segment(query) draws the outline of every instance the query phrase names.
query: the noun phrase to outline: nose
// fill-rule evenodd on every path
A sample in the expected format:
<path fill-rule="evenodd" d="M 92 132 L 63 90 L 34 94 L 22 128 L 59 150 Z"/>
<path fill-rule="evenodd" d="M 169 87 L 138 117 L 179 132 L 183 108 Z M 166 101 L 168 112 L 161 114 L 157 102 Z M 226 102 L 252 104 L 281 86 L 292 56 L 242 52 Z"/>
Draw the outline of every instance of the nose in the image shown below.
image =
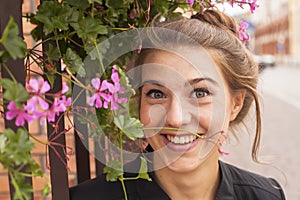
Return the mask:
<path fill-rule="evenodd" d="M 170 102 L 167 108 L 167 111 L 166 126 L 178 128 L 185 124 L 188 124 L 191 120 L 191 115 L 185 105 L 185 102 L 179 99 L 180 98 L 173 97 Z"/>

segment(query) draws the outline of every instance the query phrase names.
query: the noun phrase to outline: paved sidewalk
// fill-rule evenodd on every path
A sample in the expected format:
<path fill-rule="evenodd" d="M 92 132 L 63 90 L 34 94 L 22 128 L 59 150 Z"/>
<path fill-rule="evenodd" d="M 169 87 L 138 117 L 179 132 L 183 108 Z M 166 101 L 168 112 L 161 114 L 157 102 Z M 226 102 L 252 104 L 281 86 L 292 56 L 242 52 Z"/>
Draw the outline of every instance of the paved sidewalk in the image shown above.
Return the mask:
<path fill-rule="evenodd" d="M 300 164 L 300 68 L 276 67 L 273 69 L 266 69 L 261 76 L 262 103 L 263 127 L 262 134 L 263 134 L 260 152 L 260 158 L 264 161 L 268 163 L 267 165 L 254 163 L 251 159 L 251 147 L 253 139 L 252 129 L 250 137 L 245 130 L 238 131 L 240 141 L 239 144 L 233 139 L 230 145 L 225 146 L 230 153 L 228 156 L 224 156 L 222 159 L 241 167 L 257 173 L 277 179 L 284 189 L 288 200 L 300 200 L 300 172 L 299 168 Z M 253 117 L 248 120 L 254 120 L 254 115 Z"/>

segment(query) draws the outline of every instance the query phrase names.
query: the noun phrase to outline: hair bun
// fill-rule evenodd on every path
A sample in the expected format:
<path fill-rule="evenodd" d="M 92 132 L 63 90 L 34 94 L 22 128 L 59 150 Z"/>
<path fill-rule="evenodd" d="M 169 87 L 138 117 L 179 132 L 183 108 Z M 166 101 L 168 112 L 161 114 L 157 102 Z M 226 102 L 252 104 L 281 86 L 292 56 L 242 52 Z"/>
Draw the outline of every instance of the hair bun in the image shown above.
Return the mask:
<path fill-rule="evenodd" d="M 227 15 L 220 11 L 216 10 L 206 10 L 206 11 L 199 13 L 201 12 L 195 13 L 197 14 L 191 16 L 191 19 L 196 19 L 201 21 L 212 25 L 222 29 L 231 31 L 232 33 L 238 37 L 237 26 L 236 20 L 232 17 Z"/>

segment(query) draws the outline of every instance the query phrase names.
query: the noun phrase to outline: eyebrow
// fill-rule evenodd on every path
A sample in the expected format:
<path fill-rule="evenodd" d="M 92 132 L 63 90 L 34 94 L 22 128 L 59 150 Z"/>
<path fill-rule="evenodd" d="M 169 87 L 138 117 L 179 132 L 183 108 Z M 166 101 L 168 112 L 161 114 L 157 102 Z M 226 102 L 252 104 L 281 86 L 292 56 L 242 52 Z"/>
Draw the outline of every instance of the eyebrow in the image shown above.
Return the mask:
<path fill-rule="evenodd" d="M 204 77 L 200 78 L 196 78 L 191 80 L 187 83 L 184 85 L 187 86 L 188 84 L 193 85 L 202 81 L 208 81 L 214 84 L 215 85 L 219 85 L 217 84 L 219 83 L 214 80 L 208 77 Z"/>
<path fill-rule="evenodd" d="M 141 86 L 148 84 L 153 84 L 159 86 L 164 86 L 164 84 L 159 81 L 155 80 L 147 80 L 143 82 L 142 82 Z"/>
<path fill-rule="evenodd" d="M 193 85 L 202 81 L 208 81 L 214 84 L 214 85 L 218 85 L 218 83 L 214 80 L 208 77 L 202 77 L 204 78 L 200 77 L 202 78 L 196 78 L 191 80 L 186 83 L 185 82 L 185 87 L 187 87 L 189 85 Z M 159 81 L 155 80 L 147 80 L 143 82 L 142 82 L 141 86 L 145 85 L 146 84 L 153 84 L 158 86 L 162 86 L 163 88 L 164 84 Z"/>

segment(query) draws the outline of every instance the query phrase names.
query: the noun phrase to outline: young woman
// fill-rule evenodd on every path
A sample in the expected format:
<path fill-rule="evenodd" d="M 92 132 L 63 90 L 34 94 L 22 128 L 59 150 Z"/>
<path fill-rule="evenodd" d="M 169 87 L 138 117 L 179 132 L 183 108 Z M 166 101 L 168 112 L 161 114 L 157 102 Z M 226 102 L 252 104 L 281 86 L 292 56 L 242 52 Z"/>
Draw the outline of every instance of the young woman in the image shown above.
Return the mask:
<path fill-rule="evenodd" d="M 143 42 L 143 48 L 138 58 L 135 66 L 132 70 L 139 69 L 134 73 L 140 86 L 139 107 L 140 120 L 144 125 L 148 145 L 146 152 L 152 181 L 140 179 L 125 181 L 128 199 L 169 199 L 178 200 L 187 199 L 191 200 L 234 199 L 252 200 L 257 199 L 285 199 L 283 192 L 279 184 L 273 179 L 263 177 L 222 162 L 218 158 L 223 152 L 221 147 L 230 129 L 234 133 L 234 127 L 242 123 L 248 113 L 250 106 L 254 104 L 256 112 L 256 135 L 253 146 L 252 157 L 256 162 L 261 130 L 260 109 L 256 89 L 258 77 L 258 67 L 238 37 L 235 21 L 230 17 L 220 12 L 213 10 L 206 10 L 204 14 L 198 13 L 190 19 L 182 19 L 160 25 L 158 29 L 152 29 L 147 40 Z M 106 182 L 104 175 L 70 189 L 71 199 L 123 199 L 123 191 L 120 182 Z M 125 166 L 125 171 L 131 171 L 139 166 L 139 161 L 137 160 Z M 136 175 L 133 173 L 126 173 L 127 178 Z"/>

